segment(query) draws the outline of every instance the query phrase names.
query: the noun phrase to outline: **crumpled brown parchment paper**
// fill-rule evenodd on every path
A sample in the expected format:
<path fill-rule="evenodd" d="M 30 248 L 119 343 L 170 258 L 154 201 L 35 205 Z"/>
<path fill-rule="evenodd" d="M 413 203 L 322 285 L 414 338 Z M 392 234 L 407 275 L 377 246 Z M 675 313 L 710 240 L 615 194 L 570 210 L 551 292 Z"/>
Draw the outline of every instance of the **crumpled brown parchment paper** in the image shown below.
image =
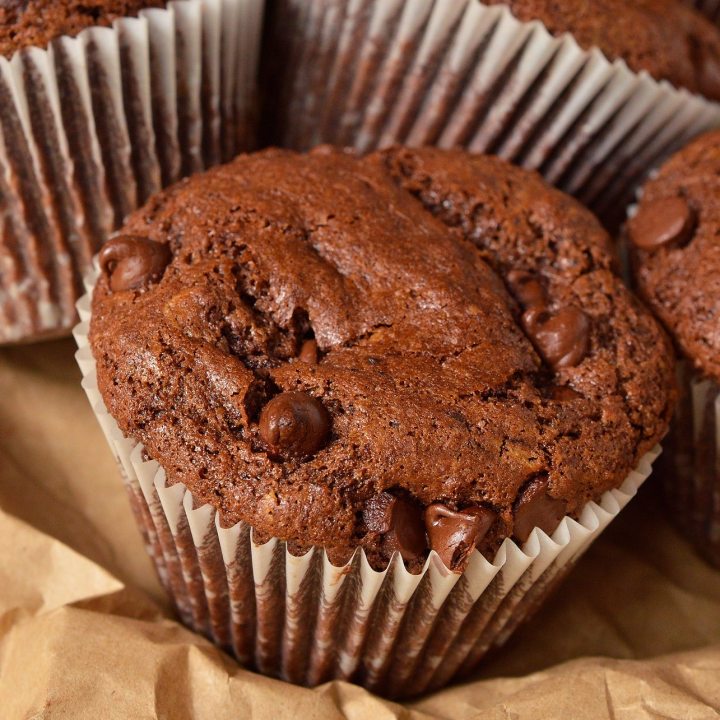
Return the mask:
<path fill-rule="evenodd" d="M 80 386 L 70 339 L 0 350 L 0 718 L 162 718 L 363 719 L 409 719 L 680 718 L 720 718 L 720 574 L 698 560 L 661 514 L 652 479 L 584 558 L 552 600 L 508 645 L 485 663 L 476 680 L 402 706 L 381 699 L 347 683 L 331 683 L 311 691 L 249 673 L 202 638 L 175 623 L 138 535 L 114 464 Z"/>

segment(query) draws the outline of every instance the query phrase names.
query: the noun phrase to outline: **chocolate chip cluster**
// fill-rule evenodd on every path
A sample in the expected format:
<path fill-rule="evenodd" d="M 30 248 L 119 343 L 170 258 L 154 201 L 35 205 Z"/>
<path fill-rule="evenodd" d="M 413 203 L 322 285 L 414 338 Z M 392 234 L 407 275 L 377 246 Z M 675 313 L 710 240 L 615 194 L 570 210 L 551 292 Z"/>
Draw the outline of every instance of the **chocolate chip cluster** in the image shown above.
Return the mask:
<path fill-rule="evenodd" d="M 410 498 L 390 492 L 384 492 L 369 501 L 363 514 L 365 524 L 370 532 L 380 535 L 387 552 L 399 552 L 405 561 L 421 559 L 428 549 L 435 551 L 447 568 L 462 572 L 476 548 L 482 548 L 483 542 L 498 518 L 497 513 L 488 507 L 477 505 L 456 509 L 442 503 L 434 503 L 423 510 L 419 505 Z M 551 535 L 566 514 L 567 503 L 549 496 L 547 477 L 537 477 L 528 483 L 516 502 L 515 513 L 514 539 L 524 543 L 536 527 Z"/>
<path fill-rule="evenodd" d="M 553 312 L 549 308 L 548 297 L 539 278 L 533 274 L 522 271 L 511 271 L 508 276 L 508 282 L 513 293 L 524 310 L 522 317 L 522 326 L 541 356 L 553 370 L 575 366 L 579 364 L 588 352 L 590 324 L 589 318 L 582 310 L 574 306 L 567 306 Z"/>

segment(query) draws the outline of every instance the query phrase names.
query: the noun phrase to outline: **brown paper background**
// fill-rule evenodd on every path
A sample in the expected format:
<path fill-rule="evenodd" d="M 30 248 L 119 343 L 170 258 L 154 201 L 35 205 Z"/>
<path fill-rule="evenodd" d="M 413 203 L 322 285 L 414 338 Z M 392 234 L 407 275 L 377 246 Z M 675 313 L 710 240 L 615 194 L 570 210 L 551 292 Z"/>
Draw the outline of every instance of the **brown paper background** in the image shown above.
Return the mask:
<path fill-rule="evenodd" d="M 309 691 L 243 671 L 234 661 L 174 621 L 136 531 L 114 463 L 81 389 L 71 340 L 0 350 L 0 718 L 167 718 L 368 719 L 374 720 L 600 718 L 720 718 L 720 575 L 698 560 L 661 515 L 652 479 L 578 565 L 556 596 L 503 650 L 487 660 L 476 680 L 403 706 L 387 702 L 347 683 L 332 683 Z"/>

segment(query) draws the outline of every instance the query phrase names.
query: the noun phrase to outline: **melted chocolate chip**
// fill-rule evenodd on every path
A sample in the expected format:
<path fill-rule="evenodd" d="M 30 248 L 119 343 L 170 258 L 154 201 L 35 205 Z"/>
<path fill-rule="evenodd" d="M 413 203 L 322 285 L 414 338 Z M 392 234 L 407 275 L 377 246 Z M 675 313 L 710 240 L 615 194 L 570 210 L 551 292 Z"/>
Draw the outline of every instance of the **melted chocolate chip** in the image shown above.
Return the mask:
<path fill-rule="evenodd" d="M 468 508 L 461 511 L 454 511 L 442 504 L 436 503 L 428 507 L 425 512 L 425 522 L 431 549 L 436 551 L 445 565 L 450 569 L 462 569 L 477 545 L 485 536 L 496 518 L 496 514 L 491 510 L 477 506 Z"/>
<path fill-rule="evenodd" d="M 635 246 L 643 250 L 652 251 L 669 244 L 683 245 L 689 241 L 693 233 L 695 225 L 695 214 L 684 198 L 680 197 L 674 197 L 656 200 L 642 204 L 637 213 L 628 223 L 628 235 Z"/>
<path fill-rule="evenodd" d="M 519 270 L 513 270 L 508 273 L 507 277 L 507 281 L 512 293 L 520 305 L 525 309 L 533 307 L 545 306 L 547 299 L 546 293 L 543 286 L 538 278 L 530 272 Z"/>
<path fill-rule="evenodd" d="M 306 457 L 315 453 L 324 446 L 329 435 L 331 423 L 330 417 L 324 405 L 317 399 L 303 392 L 295 391 L 282 393 L 273 398 L 262 410 L 259 421 L 259 435 L 271 452 L 283 456 Z"/>
<path fill-rule="evenodd" d="M 418 504 L 407 498 L 394 496 L 386 491 L 368 500 L 362 517 L 369 531 L 381 534 L 383 544 L 390 553 L 398 551 L 404 560 L 414 560 L 421 556 L 427 549 L 427 544 L 421 508 Z"/>
<path fill-rule="evenodd" d="M 524 543 L 536 526 L 549 535 L 553 533 L 566 513 L 567 503 L 563 500 L 551 497 L 548 492 L 548 481 L 546 477 L 537 477 L 522 492 L 515 504 L 513 536 L 519 541 Z"/>
<path fill-rule="evenodd" d="M 166 267 L 171 260 L 171 254 L 167 245 L 156 242 L 146 237 L 126 235 L 120 235 L 107 242 L 102 248 L 99 254 L 99 261 L 102 272 L 109 276 L 110 289 L 114 292 L 139 289 L 144 287 L 150 283 L 158 281 L 162 276 Z"/>
<path fill-rule="evenodd" d="M 310 364 L 317 364 L 318 360 L 318 347 L 317 342 L 313 339 L 303 341 L 298 358 L 301 361 Z"/>
<path fill-rule="evenodd" d="M 588 352 L 590 321 L 583 311 L 573 306 L 568 306 L 554 313 L 540 308 L 532 308 L 524 313 L 522 319 L 523 326 L 544 360 L 555 370 L 578 365 Z"/>
<path fill-rule="evenodd" d="M 551 399 L 561 403 L 568 402 L 582 398 L 583 396 L 568 386 L 553 386 L 549 392 L 549 396 Z"/>

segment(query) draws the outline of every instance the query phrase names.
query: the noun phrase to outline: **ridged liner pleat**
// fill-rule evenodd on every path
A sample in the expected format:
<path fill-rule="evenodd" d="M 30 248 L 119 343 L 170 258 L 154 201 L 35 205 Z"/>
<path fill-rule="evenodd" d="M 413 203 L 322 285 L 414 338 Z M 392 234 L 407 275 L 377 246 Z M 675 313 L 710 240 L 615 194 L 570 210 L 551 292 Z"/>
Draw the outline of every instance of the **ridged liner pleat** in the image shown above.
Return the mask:
<path fill-rule="evenodd" d="M 538 22 L 518 22 L 505 6 L 486 6 L 476 0 L 278 0 L 275 10 L 275 39 L 268 53 L 281 57 L 286 79 L 274 110 L 278 142 L 302 150 L 323 142 L 351 146 L 363 152 L 392 144 L 453 146 L 497 154 L 527 168 L 538 170 L 551 182 L 585 202 L 610 224 L 620 223 L 635 186 L 651 167 L 699 132 L 720 125 L 720 105 L 632 70 L 622 61 L 609 62 L 598 49 L 583 51 L 569 35 L 555 38 Z"/>
<path fill-rule="evenodd" d="M 18 51 L 11 59 L 0 59 L 0 343 L 68 332 L 76 320 L 75 303 L 82 291 L 82 277 L 101 244 L 128 214 L 163 186 L 254 146 L 257 117 L 255 109 L 256 79 L 264 0 L 186 0 L 168 3 L 165 9 L 143 9 L 137 18 L 118 19 L 111 28 L 89 27 L 74 38 L 64 36 L 52 41 L 47 49 L 29 48 Z"/>
<path fill-rule="evenodd" d="M 420 574 L 410 574 L 397 554 L 383 572 L 372 569 L 362 549 L 343 567 L 333 566 L 322 549 L 315 548 L 299 558 L 288 551 L 284 542 L 275 538 L 259 545 L 252 540 L 252 528 L 243 522 L 224 528 L 219 515 L 210 505 L 198 506 L 182 484 L 168 485 L 164 471 L 155 460 L 147 460 L 142 445 L 124 437 L 106 410 L 97 387 L 94 360 L 87 340 L 90 312 L 88 295 L 77 304 L 82 321 L 73 331 L 79 348 L 76 356 L 83 375 L 83 386 L 118 462 L 149 553 L 183 622 L 235 655 L 239 661 L 265 674 L 313 686 L 333 678 L 357 682 L 376 692 L 395 697 L 406 697 L 435 689 L 473 670 L 489 650 L 502 644 L 519 624 L 528 619 L 591 543 L 628 502 L 648 475 L 660 448 L 648 453 L 619 489 L 605 493 L 599 504 L 588 502 L 577 521 L 567 516 L 550 538 L 536 527 L 522 549 L 507 538 L 491 563 L 476 551 L 462 574 L 448 571 L 433 551 Z"/>
<path fill-rule="evenodd" d="M 681 399 L 668 436 L 668 454 L 664 461 L 663 483 L 664 497 L 673 519 L 693 541 L 700 553 L 716 566 L 720 568 L 720 385 L 714 380 L 703 377 L 684 359 L 678 366 L 678 382 L 682 391 Z"/>
<path fill-rule="evenodd" d="M 687 359 L 679 358 L 676 374 L 680 395 L 665 443 L 666 450 L 659 464 L 659 474 L 662 480 L 663 498 L 670 518 L 695 545 L 699 553 L 720 569 L 720 384 L 697 371 Z M 635 285 L 632 269 L 632 243 L 624 226 L 619 236 L 619 253 L 624 279 L 631 288 Z M 634 217 L 643 194 L 643 187 L 636 192 L 635 202 L 627 210 L 628 219 Z M 648 175 L 651 180 L 657 175 L 657 167 Z"/>

